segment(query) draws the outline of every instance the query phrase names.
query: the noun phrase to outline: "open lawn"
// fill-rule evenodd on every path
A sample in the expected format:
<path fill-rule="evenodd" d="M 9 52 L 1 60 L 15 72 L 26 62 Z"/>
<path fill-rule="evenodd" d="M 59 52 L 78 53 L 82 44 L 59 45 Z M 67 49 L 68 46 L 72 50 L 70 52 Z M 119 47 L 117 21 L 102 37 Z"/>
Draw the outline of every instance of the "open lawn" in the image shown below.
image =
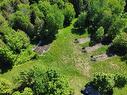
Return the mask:
<path fill-rule="evenodd" d="M 95 51 L 88 54 L 89 53 L 83 53 L 82 54 L 81 49 L 83 45 L 76 44 L 74 43 L 74 39 L 78 38 L 87 37 L 88 35 L 88 33 L 87 32 L 81 35 L 75 34 L 71 32 L 72 27 L 73 29 L 73 24 L 71 24 L 71 25 L 65 28 L 61 29 L 57 35 L 56 40 L 54 40 L 48 52 L 41 56 L 39 58 L 37 61 L 31 61 L 18 66 L 16 66 L 10 71 L 1 75 L 0 76 L 3 77 L 4 77 L 12 81 L 17 77 L 20 71 L 24 71 L 29 69 L 33 67 L 35 65 L 40 65 L 41 68 L 45 70 L 48 69 L 52 69 L 50 68 L 57 70 L 64 75 L 68 79 L 71 86 L 74 90 L 75 91 L 75 95 L 81 95 L 80 91 L 83 86 L 90 80 L 95 73 L 100 72 L 115 74 L 116 73 L 123 73 L 127 74 L 127 67 L 126 63 L 121 61 L 120 57 L 116 56 L 113 57 L 107 60 L 94 62 L 91 61 L 90 58 L 91 55 L 96 55 L 100 54 L 105 53 L 108 46 L 104 46 L 101 48 Z M 125 91 L 127 91 L 127 90 L 117 89 L 113 90 L 115 91 L 114 95 L 126 95 Z M 88 46 L 88 43 L 86 43 L 85 46 Z M 127 87 L 125 88 L 122 89 L 127 89 Z M 74 19 L 73 23 L 75 21 Z"/>

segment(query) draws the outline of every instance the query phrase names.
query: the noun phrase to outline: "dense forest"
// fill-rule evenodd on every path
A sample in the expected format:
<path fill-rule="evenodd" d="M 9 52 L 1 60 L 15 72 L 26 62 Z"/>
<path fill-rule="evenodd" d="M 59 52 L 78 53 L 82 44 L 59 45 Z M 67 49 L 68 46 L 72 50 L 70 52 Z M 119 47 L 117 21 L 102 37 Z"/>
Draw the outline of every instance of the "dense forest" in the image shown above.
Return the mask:
<path fill-rule="evenodd" d="M 127 93 L 127 0 L 0 0 L 0 95 L 126 95 Z"/>

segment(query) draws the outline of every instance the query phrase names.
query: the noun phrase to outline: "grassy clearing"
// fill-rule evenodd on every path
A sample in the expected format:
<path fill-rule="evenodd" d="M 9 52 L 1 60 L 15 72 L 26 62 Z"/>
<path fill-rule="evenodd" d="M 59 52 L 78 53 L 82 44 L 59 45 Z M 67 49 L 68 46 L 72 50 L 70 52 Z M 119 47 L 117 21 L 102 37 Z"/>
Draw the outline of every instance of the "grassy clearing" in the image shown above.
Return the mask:
<path fill-rule="evenodd" d="M 114 95 L 126 95 L 127 93 L 127 86 L 125 86 L 125 87 L 120 89 L 116 88 L 114 90 Z"/>
<path fill-rule="evenodd" d="M 32 68 L 35 63 L 37 63 L 37 61 L 31 61 L 17 66 L 15 66 L 11 69 L 13 70 L 11 70 L 5 73 L 0 75 L 0 77 L 6 78 L 7 79 L 11 81 L 11 82 L 15 81 L 13 80 L 18 77 L 19 73 L 27 70 Z"/>
<path fill-rule="evenodd" d="M 13 79 L 17 77 L 20 71 L 24 71 L 29 69 L 33 67 L 35 65 L 39 65 L 42 69 L 46 70 L 51 68 L 57 70 L 61 73 L 66 77 L 67 77 L 70 83 L 70 86 L 74 89 L 75 93 L 75 95 L 81 95 L 80 92 L 81 88 L 91 79 L 94 74 L 98 72 L 111 73 L 113 74 L 118 73 L 127 73 L 127 67 L 125 63 L 126 62 L 121 62 L 120 57 L 116 56 L 109 59 L 105 61 L 101 61 L 95 62 L 90 61 L 90 56 L 92 55 L 96 55 L 104 53 L 108 47 L 109 46 L 104 46 L 94 52 L 89 53 L 82 53 L 81 50 L 82 46 L 74 43 L 74 39 L 77 38 L 87 37 L 88 35 L 88 33 L 87 32 L 82 35 L 79 35 L 71 33 L 71 29 L 73 28 L 73 25 L 70 25 L 69 27 L 59 30 L 59 32 L 57 35 L 57 39 L 52 43 L 50 48 L 48 52 L 47 52 L 36 61 L 31 61 L 21 65 L 17 66 L 16 66 L 10 71 L 0 76 L 10 80 L 13 81 Z M 114 95 L 127 95 L 125 94 L 124 94 L 126 90 L 119 89 L 115 89 L 116 93 L 115 91 Z M 86 47 L 88 44 L 89 43 L 86 43 Z M 121 93 L 123 94 L 120 94 Z"/>

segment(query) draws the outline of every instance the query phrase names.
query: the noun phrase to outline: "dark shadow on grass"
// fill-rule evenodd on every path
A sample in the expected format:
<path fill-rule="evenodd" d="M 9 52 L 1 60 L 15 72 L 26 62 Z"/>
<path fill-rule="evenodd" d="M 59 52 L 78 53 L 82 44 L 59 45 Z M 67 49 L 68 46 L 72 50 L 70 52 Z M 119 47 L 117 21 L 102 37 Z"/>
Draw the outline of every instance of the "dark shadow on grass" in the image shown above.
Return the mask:
<path fill-rule="evenodd" d="M 108 45 L 112 43 L 112 39 L 109 37 L 105 36 L 102 40 L 101 43 L 104 45 Z"/>
<path fill-rule="evenodd" d="M 1 56 L 0 57 L 0 73 L 2 74 L 8 71 L 9 70 L 11 70 L 13 66 L 12 63 L 7 60 Z"/>
<path fill-rule="evenodd" d="M 71 31 L 73 34 L 82 35 L 86 32 L 85 29 L 79 28 L 73 28 Z"/>
<path fill-rule="evenodd" d="M 116 48 L 112 45 L 111 45 L 106 52 L 106 54 L 110 57 L 114 56 L 115 55 L 120 56 L 122 62 L 123 61 L 126 62 L 127 65 L 127 52 L 124 52 L 126 51 L 122 48 L 118 48 L 118 50 L 113 49 Z"/>
<path fill-rule="evenodd" d="M 39 46 L 48 45 L 53 42 L 54 40 L 56 40 L 56 36 L 51 37 L 51 36 L 47 36 L 47 37 L 39 38 L 39 39 L 35 39 L 31 41 L 31 44 L 33 44 L 33 45 L 38 45 L 39 44 Z M 39 43 L 40 43 L 40 44 Z"/>
<path fill-rule="evenodd" d="M 126 55 L 125 55 L 121 57 L 121 61 L 122 61 L 126 62 L 127 65 L 127 53 Z"/>
<path fill-rule="evenodd" d="M 82 94 L 85 95 L 101 95 L 101 94 L 98 90 L 95 85 L 94 86 L 92 82 L 88 82 L 90 83 L 87 83 L 83 89 L 81 91 Z M 104 95 L 113 95 L 113 89 L 108 90 L 107 93 L 106 91 Z"/>
<path fill-rule="evenodd" d="M 111 46 L 107 49 L 106 53 L 108 56 L 109 57 L 113 57 L 111 56 L 117 55 L 112 46 Z"/>

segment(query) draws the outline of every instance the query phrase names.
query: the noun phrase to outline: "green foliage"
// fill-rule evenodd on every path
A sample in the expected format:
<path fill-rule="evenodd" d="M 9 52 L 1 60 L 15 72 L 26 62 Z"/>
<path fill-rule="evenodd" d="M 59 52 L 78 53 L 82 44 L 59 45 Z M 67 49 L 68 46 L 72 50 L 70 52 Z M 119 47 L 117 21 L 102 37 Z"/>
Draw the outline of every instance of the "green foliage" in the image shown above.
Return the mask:
<path fill-rule="evenodd" d="M 9 81 L 3 78 L 0 78 L 0 94 L 3 95 L 10 95 L 12 92 L 12 83 Z"/>
<path fill-rule="evenodd" d="M 121 18 L 123 17 L 119 18 L 115 18 L 117 19 L 114 21 L 109 29 L 108 35 L 109 35 L 111 39 L 114 39 L 116 35 L 118 35 L 121 31 L 124 32 L 125 27 L 126 29 L 127 23 L 127 18 Z"/>
<path fill-rule="evenodd" d="M 113 41 L 113 47 L 114 51 L 119 53 L 122 54 L 126 54 L 127 52 L 127 34 L 124 32 L 122 32 L 118 35 L 117 35 Z"/>
<path fill-rule="evenodd" d="M 54 6 L 52 7 L 54 11 L 51 12 L 46 15 L 46 25 L 48 29 L 48 30 L 54 32 L 52 31 L 57 31 L 58 29 L 63 27 L 64 16 L 63 15 L 61 12 L 62 11 L 57 10 L 57 8 L 58 7 Z M 49 27 L 50 27 L 50 28 L 49 29 Z"/>
<path fill-rule="evenodd" d="M 22 4 L 22 3 L 17 6 L 17 11 L 19 11 L 23 13 L 24 15 L 29 16 L 31 11 L 30 12 L 30 8 L 29 4 Z"/>
<path fill-rule="evenodd" d="M 36 39 L 37 38 L 37 39 L 40 39 L 40 33 L 41 33 L 41 31 L 43 31 L 44 30 L 44 24 L 45 22 L 44 22 L 44 18 L 46 17 L 44 16 L 43 12 L 41 12 L 41 10 L 39 9 L 37 4 L 33 4 L 31 5 L 31 9 L 32 11 L 31 11 L 30 20 L 31 20 L 31 22 L 34 25 L 34 31 L 32 35 Z M 36 38 L 35 37 L 36 37 Z"/>
<path fill-rule="evenodd" d="M 90 21 L 91 19 L 94 23 L 95 24 L 97 25 L 98 22 L 97 21 L 101 22 L 99 21 L 101 20 L 106 16 L 108 15 L 104 15 L 106 11 L 108 14 L 109 12 L 109 16 L 111 11 L 113 13 L 112 16 L 118 16 L 124 11 L 125 1 L 123 0 L 105 0 L 107 1 L 103 0 L 104 1 L 96 0 L 89 0 L 88 3 L 88 10 L 90 18 Z"/>
<path fill-rule="evenodd" d="M 104 28 L 105 32 L 104 34 L 108 35 L 109 40 L 111 40 L 112 41 L 119 32 L 124 30 L 125 29 L 127 25 L 126 22 L 127 22 L 126 19 L 127 17 L 123 17 L 123 14 L 125 14 L 124 10 L 125 4 L 125 0 L 89 0 L 85 1 L 87 0 L 83 1 L 86 2 L 87 8 L 86 8 L 83 10 L 87 12 L 87 19 L 86 21 L 86 16 L 82 17 L 82 21 L 81 19 L 80 21 L 81 18 L 79 17 L 77 21 L 77 25 L 75 25 L 79 27 L 77 28 L 81 28 L 83 26 L 84 30 L 85 29 L 87 28 L 91 34 L 91 36 L 95 35 L 96 30 L 102 26 Z M 78 24 L 78 22 L 79 22 L 81 21 L 81 24 Z M 96 40 L 96 37 L 93 39 Z M 84 5 L 85 7 L 85 4 Z M 87 25 L 84 25 L 85 24 Z"/>
<path fill-rule="evenodd" d="M 105 94 L 112 90 L 115 84 L 113 79 L 112 76 L 111 76 L 104 74 L 96 74 L 93 79 L 92 81 L 92 85 L 102 94 L 100 95 L 107 95 Z"/>
<path fill-rule="evenodd" d="M 57 32 L 58 29 L 63 27 L 64 17 L 64 16 L 61 11 L 60 11 L 56 5 L 50 5 L 50 3 L 48 2 L 40 2 L 39 7 L 41 11 L 42 9 L 44 16 L 45 14 L 45 18 L 44 22 L 45 20 L 45 25 L 43 26 L 45 26 L 43 30 L 42 30 L 40 34 L 42 38 L 47 38 L 47 37 L 51 38 L 54 37 Z"/>
<path fill-rule="evenodd" d="M 65 7 L 63 11 L 64 17 L 65 15 L 65 20 L 64 21 L 65 25 L 71 24 L 69 23 L 73 20 L 71 19 L 74 19 L 75 15 L 75 11 L 72 4 L 71 3 L 67 3 L 66 2 Z"/>
<path fill-rule="evenodd" d="M 33 51 L 32 52 L 32 47 L 30 46 L 28 47 L 27 48 L 27 49 L 20 51 L 22 52 L 18 55 L 17 56 L 16 61 L 15 59 L 15 64 L 20 64 L 24 63 L 28 61 L 37 59 L 38 55 Z"/>
<path fill-rule="evenodd" d="M 40 10 L 40 12 L 41 10 L 46 17 L 46 14 L 50 13 L 53 9 L 51 7 L 50 2 L 44 1 L 45 2 L 40 1 L 38 5 L 38 6 Z"/>
<path fill-rule="evenodd" d="M 104 29 L 105 28 L 101 27 L 96 31 L 95 36 L 95 38 L 97 42 L 100 42 L 102 39 L 104 35 Z"/>
<path fill-rule="evenodd" d="M 2 24 L 6 22 L 5 18 L 1 15 L 0 16 L 0 27 L 1 25 Z"/>
<path fill-rule="evenodd" d="M 7 15 L 7 17 L 5 16 L 9 22 L 9 24 L 13 29 L 17 31 L 19 29 L 27 33 L 31 40 L 34 40 L 35 38 L 40 40 L 41 39 L 47 39 L 45 40 L 52 38 L 50 37 L 54 37 L 57 32 L 57 30 L 63 26 L 64 22 L 64 16 L 65 14 L 66 22 L 69 22 L 74 18 L 75 12 L 73 8 L 72 4 L 68 3 L 64 0 L 28 0 L 20 0 L 16 2 L 16 0 L 10 0 L 12 1 L 7 0 L 4 2 L 2 2 L 1 7 L 2 13 L 3 11 L 3 15 Z M 9 9 L 8 6 L 15 10 L 9 13 L 9 18 L 8 15 L 8 11 L 6 11 L 6 6 L 8 10 Z M 65 10 L 63 16 L 63 10 Z M 15 3 L 15 7 L 14 5 Z"/>
<path fill-rule="evenodd" d="M 73 4 L 76 12 L 76 15 L 78 15 L 82 12 L 87 9 L 88 2 L 86 1 L 88 0 L 67 0 Z"/>
<path fill-rule="evenodd" d="M 35 93 L 37 94 L 52 95 L 70 95 L 71 94 L 71 90 L 70 90 L 68 85 L 66 81 L 65 81 L 63 77 L 60 76 L 57 72 L 53 70 L 51 70 L 47 71 L 46 73 L 44 73 L 43 77 L 41 77 L 37 75 L 38 78 L 35 79 L 34 90 L 35 88 Z"/>
<path fill-rule="evenodd" d="M 20 1 L 18 0 L 5 0 L 1 2 L 0 5 L 1 12 L 4 17 L 8 19 L 9 18 L 11 13 L 15 12 L 18 4 L 20 4 Z"/>
<path fill-rule="evenodd" d="M 15 52 L 16 52 L 20 53 L 22 49 L 24 49 L 28 47 L 30 43 L 29 39 L 26 34 L 22 31 L 19 30 L 12 35 L 6 35 L 5 38 L 7 42 L 7 45 Z"/>
<path fill-rule="evenodd" d="M 6 37 L 4 36 L 9 35 L 13 35 L 15 32 L 12 28 L 8 26 L 8 23 L 3 23 L 0 27 L 0 33 L 2 34 L 4 42 Z"/>
<path fill-rule="evenodd" d="M 125 75 L 119 74 L 111 74 L 113 75 L 109 74 L 99 73 L 97 75 L 96 73 L 92 81 L 88 83 L 90 84 L 87 85 L 91 86 L 95 87 L 93 88 L 95 89 L 102 95 L 112 95 L 113 93 L 113 89 L 114 87 L 121 88 L 123 88 L 126 84 L 127 86 L 127 79 Z"/>
<path fill-rule="evenodd" d="M 23 92 L 20 93 L 19 91 L 14 92 L 12 95 L 33 95 L 33 90 L 32 92 L 31 88 L 26 87 Z"/>
<path fill-rule="evenodd" d="M 66 0 L 5 0 L 1 0 L 0 7 L 0 38 L 3 43 L 4 43 L 6 48 L 1 47 L 0 50 L 1 64 L 0 68 L 5 68 L 4 66 L 6 66 L 9 62 L 9 67 L 11 67 L 16 64 L 21 64 L 28 61 L 36 58 L 37 56 L 38 55 L 34 52 L 33 52 L 31 46 L 29 49 L 30 41 L 34 41 L 43 40 L 49 41 L 53 39 L 58 31 L 58 29 L 62 28 L 64 24 L 64 18 L 65 20 L 65 21 L 70 23 L 74 17 L 75 16 L 75 12 L 73 7 L 71 3 L 70 3 Z"/>
<path fill-rule="evenodd" d="M 30 6 L 33 13 L 34 11 L 35 14 L 35 18 L 37 18 L 38 17 L 41 21 L 44 17 L 43 11 L 42 13 L 37 4 L 33 4 Z"/>
<path fill-rule="evenodd" d="M 25 73 L 26 72 L 21 73 L 20 78 L 19 78 L 21 81 L 21 85 L 23 85 L 31 87 L 34 93 L 34 94 L 39 95 L 68 95 L 72 94 L 72 92 L 69 86 L 67 81 L 66 81 L 64 77 L 63 77 L 58 73 L 54 70 L 49 70 L 45 72 L 42 71 L 44 70 L 40 69 L 42 68 L 36 67 L 35 68 Z"/>
<path fill-rule="evenodd" d="M 75 27 L 78 28 L 84 28 L 86 23 L 87 15 L 87 14 L 88 13 L 84 12 L 80 14 L 76 23 L 75 22 Z"/>
<path fill-rule="evenodd" d="M 37 3 L 41 0 L 29 0 L 30 4 Z"/>
<path fill-rule="evenodd" d="M 11 52 L 7 46 L 2 46 L 4 47 L 0 47 L 0 56 L 1 58 L 0 59 L 6 61 L 10 62 L 8 63 L 13 63 L 13 59 L 14 57 L 12 53 L 12 50 Z M 1 60 L 0 64 L 2 62 Z M 1 43 L 1 42 L 0 41 L 0 43 Z M 5 61 L 5 63 L 6 63 L 6 62 Z"/>
<path fill-rule="evenodd" d="M 31 37 L 33 33 L 34 27 L 30 22 L 30 20 L 29 16 L 23 14 L 25 13 L 18 11 L 14 13 L 10 16 L 9 21 L 10 24 L 13 29 L 18 30 L 19 29 L 24 31 Z"/>
<path fill-rule="evenodd" d="M 2 40 L 0 40 L 0 73 L 5 71 L 11 68 L 13 68 L 11 67 L 15 64 L 13 64 L 15 56 L 14 54 L 13 56 L 13 52 L 9 49 L 9 46 L 8 48 Z"/>
<path fill-rule="evenodd" d="M 127 84 L 127 79 L 125 75 L 120 74 L 116 74 L 114 77 L 115 85 L 115 87 L 122 88 Z"/>
<path fill-rule="evenodd" d="M 65 5 L 66 1 L 65 3 L 64 0 L 46 0 L 49 1 L 51 5 L 57 4 L 60 9 L 63 9 Z"/>

